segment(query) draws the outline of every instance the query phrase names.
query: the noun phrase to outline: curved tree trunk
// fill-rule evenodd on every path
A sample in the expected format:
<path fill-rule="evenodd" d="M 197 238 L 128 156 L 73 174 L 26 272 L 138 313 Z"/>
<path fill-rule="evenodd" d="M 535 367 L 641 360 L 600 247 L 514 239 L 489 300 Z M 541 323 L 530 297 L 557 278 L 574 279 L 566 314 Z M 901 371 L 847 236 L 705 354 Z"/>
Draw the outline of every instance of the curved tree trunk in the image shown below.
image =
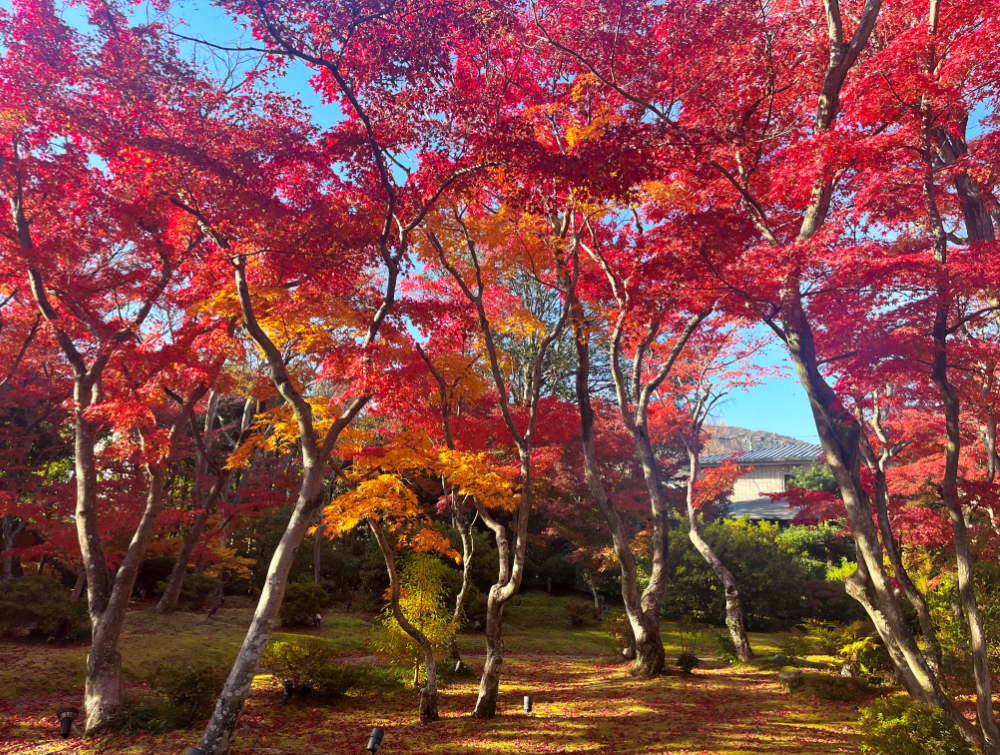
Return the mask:
<path fill-rule="evenodd" d="M 293 563 L 294 555 L 312 521 L 315 512 L 321 502 L 322 484 L 322 467 L 310 463 L 304 470 L 299 496 L 289 522 L 271 559 L 264 586 L 249 628 L 223 690 L 218 699 L 212 716 L 198 745 L 208 755 L 221 755 L 228 751 L 253 680 L 276 623 L 289 573 Z"/>
<path fill-rule="evenodd" d="M 298 498 L 289 521 L 270 562 L 264 586 L 248 631 L 226 683 L 198 745 L 207 755 L 225 755 L 228 751 L 257 668 L 272 634 L 295 553 L 323 499 L 323 473 L 341 432 L 348 426 L 367 403 L 370 396 L 362 395 L 351 400 L 341 415 L 328 429 L 320 445 L 315 432 L 312 408 L 295 387 L 288 375 L 281 352 L 260 326 L 254 311 L 243 257 L 234 262 L 237 293 L 246 329 L 265 354 L 272 382 L 284 400 L 292 407 L 299 429 L 303 471 Z M 369 331 L 369 341 L 378 328 Z M 218 243 L 225 244 L 225 239 L 217 238 Z"/>
<path fill-rule="evenodd" d="M 421 723 L 427 724 L 439 720 L 438 705 L 439 694 L 437 685 L 436 664 L 432 645 L 424 633 L 407 619 L 400 606 L 400 583 L 392 550 L 379 523 L 370 517 L 367 521 L 377 541 L 382 552 L 390 579 L 390 600 L 394 617 L 404 631 L 419 644 L 424 653 L 427 672 L 427 682 L 420 692 L 419 715 Z M 419 666 L 414 671 L 415 684 L 419 683 Z"/>
<path fill-rule="evenodd" d="M 737 655 L 740 661 L 749 663 L 754 657 L 746 631 L 741 601 L 735 579 L 702 536 L 700 519 L 695 507 L 694 486 L 700 475 L 700 460 L 697 448 L 688 448 L 689 476 L 687 486 L 687 512 L 689 520 L 689 538 L 696 549 L 717 575 L 723 584 L 726 600 L 726 623 L 735 646 Z M 696 437 L 693 442 L 699 442 Z"/>
<path fill-rule="evenodd" d="M 472 567 L 474 555 L 474 541 L 470 526 L 465 525 L 463 512 L 457 507 L 455 490 L 451 492 L 451 503 L 456 527 L 459 531 L 463 547 L 463 567 L 461 587 L 456 597 L 455 608 L 453 614 L 453 621 L 456 627 L 460 625 L 464 611 L 464 605 L 472 586 Z M 450 648 L 450 655 L 453 660 L 457 661 L 461 659 L 456 636 L 453 635 Z"/>

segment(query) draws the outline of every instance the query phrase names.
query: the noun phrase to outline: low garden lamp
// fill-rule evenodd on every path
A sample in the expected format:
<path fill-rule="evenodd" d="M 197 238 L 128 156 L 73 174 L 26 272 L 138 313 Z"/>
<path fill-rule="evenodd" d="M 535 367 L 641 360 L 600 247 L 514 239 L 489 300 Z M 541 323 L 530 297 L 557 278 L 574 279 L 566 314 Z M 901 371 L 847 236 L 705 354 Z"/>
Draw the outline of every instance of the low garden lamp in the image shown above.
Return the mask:
<path fill-rule="evenodd" d="M 523 708 L 525 713 L 531 713 L 533 708 L 533 697 L 525 695 L 523 699 Z"/>
<path fill-rule="evenodd" d="M 367 747 L 367 751 L 373 753 L 377 752 L 384 737 L 384 730 L 376 727 L 372 731 Z"/>
<path fill-rule="evenodd" d="M 295 686 L 293 681 L 284 681 L 283 685 L 284 689 L 284 695 L 282 705 L 287 705 L 289 699 L 294 693 Z"/>
<path fill-rule="evenodd" d="M 57 714 L 58 719 L 60 723 L 60 734 L 62 738 L 69 738 L 73 722 L 79 714 L 79 709 L 71 707 L 60 708 Z"/>

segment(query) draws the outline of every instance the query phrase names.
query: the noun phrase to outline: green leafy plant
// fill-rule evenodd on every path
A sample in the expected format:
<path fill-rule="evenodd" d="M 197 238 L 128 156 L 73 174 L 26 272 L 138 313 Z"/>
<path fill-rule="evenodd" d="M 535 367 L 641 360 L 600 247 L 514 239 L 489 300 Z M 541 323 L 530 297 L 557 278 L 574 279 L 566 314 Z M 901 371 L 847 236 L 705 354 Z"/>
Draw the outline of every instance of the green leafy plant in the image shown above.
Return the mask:
<path fill-rule="evenodd" d="M 109 728 L 120 733 L 128 735 L 142 733 L 157 735 L 164 734 L 187 725 L 188 712 L 159 695 L 142 695 L 127 698 L 109 723 Z"/>
<path fill-rule="evenodd" d="M 863 677 L 849 677 L 824 673 L 809 673 L 803 675 L 801 689 L 803 693 L 822 700 L 837 702 L 852 702 L 866 695 L 869 690 L 868 680 Z"/>
<path fill-rule="evenodd" d="M 68 590 L 59 582 L 49 577 L 32 575 L 12 579 L 0 585 L 0 636 L 12 637 L 25 633 L 34 638 L 45 639 L 62 639 L 70 634 L 89 636 L 90 629 L 85 601 L 73 601 Z"/>
<path fill-rule="evenodd" d="M 618 649 L 620 655 L 627 657 L 634 657 L 635 649 L 635 637 L 633 629 L 627 613 L 609 615 L 605 620 L 603 628 Z"/>
<path fill-rule="evenodd" d="M 565 606 L 564 610 L 571 626 L 576 627 L 582 626 L 594 618 L 594 609 L 592 605 L 584 602 L 575 602 Z"/>
<path fill-rule="evenodd" d="M 400 577 L 402 590 L 400 604 L 404 616 L 426 636 L 434 648 L 436 659 L 442 657 L 449 646 L 457 628 L 445 601 L 445 590 L 443 582 L 443 572 L 447 569 L 438 558 L 429 555 L 417 554 L 408 559 L 401 570 Z M 413 667 L 415 685 L 426 662 L 423 649 L 400 625 L 393 614 L 391 606 L 386 606 L 378 621 L 379 629 L 371 644 L 377 654 L 396 664 Z"/>
<path fill-rule="evenodd" d="M 279 615 L 283 626 L 310 626 L 315 624 L 315 617 L 317 613 L 321 613 L 328 601 L 328 595 L 320 586 L 313 583 L 289 583 L 286 588 Z"/>
<path fill-rule="evenodd" d="M 684 676 L 688 676 L 692 674 L 694 669 L 701 663 L 701 659 L 692 653 L 688 652 L 682 652 L 676 659 L 675 664 Z"/>
<path fill-rule="evenodd" d="M 869 755 L 973 755 L 973 749 L 961 736 L 955 723 L 940 709 L 931 710 L 915 700 L 902 696 L 894 696 L 877 700 L 874 704 L 861 710 L 860 725 L 862 736 L 861 752 Z"/>
<path fill-rule="evenodd" d="M 232 658 L 221 654 L 210 654 L 197 657 L 187 657 L 159 665 L 147 680 L 151 690 L 177 708 L 181 725 L 185 726 L 210 713 L 217 697 L 222 690 L 232 664 Z"/>
<path fill-rule="evenodd" d="M 313 637 L 294 636 L 286 640 L 276 641 L 269 646 L 263 657 L 263 664 L 279 682 L 291 682 L 296 692 L 302 693 L 307 691 L 322 697 L 331 698 L 345 694 L 358 681 L 358 673 L 350 664 L 337 661 L 334 650 L 324 640 Z"/>
<path fill-rule="evenodd" d="M 736 664 L 739 659 L 735 643 L 730 633 L 725 631 L 716 633 L 715 637 L 719 660 L 729 665 Z"/>
<path fill-rule="evenodd" d="M 787 659 L 790 664 L 797 665 L 801 663 L 809 653 L 810 647 L 806 634 L 800 630 L 789 633 L 780 639 L 778 643 L 782 655 Z"/>

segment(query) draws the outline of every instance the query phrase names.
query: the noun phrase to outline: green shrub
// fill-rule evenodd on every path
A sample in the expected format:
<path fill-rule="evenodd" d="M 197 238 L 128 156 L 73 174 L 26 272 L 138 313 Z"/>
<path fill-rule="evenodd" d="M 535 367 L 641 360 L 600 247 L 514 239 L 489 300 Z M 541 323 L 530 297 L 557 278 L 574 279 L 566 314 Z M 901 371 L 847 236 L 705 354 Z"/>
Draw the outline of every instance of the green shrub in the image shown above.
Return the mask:
<path fill-rule="evenodd" d="M 689 652 L 682 652 L 677 658 L 675 664 L 680 671 L 686 676 L 691 675 L 693 671 L 701 662 L 700 658 Z"/>
<path fill-rule="evenodd" d="M 719 656 L 721 662 L 731 665 L 736 663 L 739 659 L 735 643 L 731 635 L 727 630 L 716 634 L 716 643 Z"/>
<path fill-rule="evenodd" d="M 424 554 L 416 554 L 408 558 L 400 572 L 402 594 L 399 603 L 402 612 L 409 622 L 421 632 L 431 644 L 436 659 L 442 658 L 453 641 L 457 625 L 446 602 L 442 575 L 449 570 L 438 558 Z M 387 605 L 378 620 L 379 628 L 372 645 L 376 653 L 386 658 L 393 664 L 407 666 L 413 669 L 415 685 L 426 666 L 425 652 L 418 642 L 405 631 L 394 615 L 391 605 Z"/>
<path fill-rule="evenodd" d="M 739 588 L 747 630 L 774 629 L 782 623 L 801 620 L 804 608 L 803 585 L 810 575 L 809 567 L 795 549 L 781 542 L 778 526 L 741 520 L 724 520 L 703 524 L 703 535 L 720 559 L 731 571 Z M 725 593 L 715 573 L 690 543 L 686 519 L 680 526 L 670 528 L 670 589 L 663 605 L 663 618 L 724 626 L 726 618 Z"/>
<path fill-rule="evenodd" d="M 90 628 L 85 600 L 73 601 L 70 592 L 59 582 L 49 577 L 30 575 L 11 579 L 0 585 L 0 636 L 15 636 L 26 631 L 32 638 L 61 639 L 70 634 L 89 636 Z"/>
<path fill-rule="evenodd" d="M 590 620 L 594 618 L 594 609 L 591 604 L 580 602 L 575 602 L 565 606 L 564 610 L 570 623 L 574 627 L 580 627 Z"/>
<path fill-rule="evenodd" d="M 798 631 L 793 631 L 780 639 L 777 643 L 782 655 L 788 659 L 788 662 L 794 665 L 801 663 L 809 653 L 810 648 L 810 644 L 805 633 Z"/>
<path fill-rule="evenodd" d="M 161 696 L 155 695 L 141 695 L 143 696 L 126 698 L 122 705 L 109 722 L 109 729 L 128 735 L 142 733 L 159 735 L 187 726 L 187 712 Z"/>
<path fill-rule="evenodd" d="M 147 681 L 152 691 L 176 708 L 180 726 L 186 726 L 210 714 L 217 698 L 225 684 L 233 659 L 219 654 L 210 654 L 163 664 L 154 669 Z"/>
<path fill-rule="evenodd" d="M 350 664 L 337 661 L 333 649 L 324 641 L 318 638 L 295 636 L 287 640 L 277 641 L 268 646 L 263 658 L 263 665 L 281 682 L 290 681 L 298 692 L 311 692 L 323 697 L 330 698 L 342 695 L 355 685 L 359 675 Z"/>
<path fill-rule="evenodd" d="M 863 677 L 850 677 L 821 673 L 811 673 L 803 675 L 802 691 L 806 694 L 825 701 L 846 702 L 852 702 L 866 695 L 869 687 L 867 680 Z"/>
<path fill-rule="evenodd" d="M 604 629 L 618 648 L 619 654 L 628 657 L 633 657 L 635 652 L 635 638 L 633 629 L 627 614 L 622 613 L 609 616 L 604 620 Z"/>
<path fill-rule="evenodd" d="M 289 583 L 286 588 L 279 615 L 283 626 L 310 626 L 315 624 L 315 615 L 323 611 L 328 601 L 328 595 L 320 586 L 313 583 Z"/>
<path fill-rule="evenodd" d="M 872 706 L 861 709 L 860 725 L 862 736 L 862 753 L 869 755 L 973 755 L 973 749 L 961 736 L 955 723 L 940 709 L 931 710 L 915 700 L 901 696 L 878 699 Z"/>

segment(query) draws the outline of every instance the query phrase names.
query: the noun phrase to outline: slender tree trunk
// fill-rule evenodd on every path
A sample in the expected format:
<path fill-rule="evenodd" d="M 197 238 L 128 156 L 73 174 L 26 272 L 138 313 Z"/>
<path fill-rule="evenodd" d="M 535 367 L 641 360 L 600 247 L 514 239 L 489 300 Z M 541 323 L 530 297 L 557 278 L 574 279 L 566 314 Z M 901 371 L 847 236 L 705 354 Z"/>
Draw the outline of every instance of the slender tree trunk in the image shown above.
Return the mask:
<path fill-rule="evenodd" d="M 168 614 L 174 612 L 177 606 L 192 553 L 201 539 L 210 515 L 209 510 L 205 509 L 197 515 L 191 527 L 182 540 L 182 544 L 172 568 L 166 588 L 156 607 L 155 612 L 159 614 Z"/>
<path fill-rule="evenodd" d="M 940 302 L 934 328 L 936 351 L 932 372 L 932 378 L 942 398 L 946 423 L 947 443 L 945 472 L 941 487 L 941 494 L 950 515 L 954 540 L 959 594 L 969 629 L 976 689 L 978 722 L 984 738 L 986 752 L 1000 752 L 1000 732 L 993 711 L 988 649 L 983 622 L 975 593 L 973 559 L 970 551 L 966 521 L 956 490 L 961 449 L 960 405 L 958 393 L 950 383 L 947 374 L 947 314 L 950 309 L 942 286 L 938 293 Z"/>
<path fill-rule="evenodd" d="M 3 543 L 3 550 L 9 552 L 14 548 L 17 535 L 26 528 L 27 522 L 23 521 L 14 524 L 14 517 L 8 514 L 2 517 Z M 0 582 L 6 582 L 13 576 L 14 556 L 8 555 L 2 560 L 2 571 L 0 571 Z"/>
<path fill-rule="evenodd" d="M 234 265 L 237 293 L 246 329 L 265 354 L 271 379 L 281 396 L 291 407 L 296 417 L 302 449 L 303 471 L 298 498 L 289 521 L 270 562 L 264 586 L 248 631 L 233 667 L 198 746 L 208 755 L 224 755 L 228 752 L 257 668 L 268 644 L 277 619 L 295 552 L 301 543 L 317 509 L 323 502 L 322 485 L 324 470 L 341 432 L 350 424 L 371 397 L 366 395 L 353 398 L 341 415 L 327 430 L 321 445 L 317 442 L 311 406 L 297 390 L 288 375 L 281 352 L 260 326 L 254 311 L 245 269 L 245 259 L 238 257 Z M 366 343 L 373 337 L 377 327 L 373 325 Z"/>
<path fill-rule="evenodd" d="M 379 523 L 369 517 L 368 523 L 381 549 L 390 579 L 391 604 L 394 617 L 404 631 L 419 644 L 423 651 L 427 670 L 427 682 L 420 692 L 419 715 L 421 723 L 427 724 L 439 720 L 438 705 L 439 694 L 437 685 L 436 664 L 432 645 L 424 633 L 409 621 L 400 607 L 400 583 L 392 550 Z M 415 687 L 419 682 L 419 664 L 415 664 L 414 675 Z"/>
<path fill-rule="evenodd" d="M 79 599 L 83 593 L 83 589 L 86 584 L 86 573 L 82 568 L 78 573 L 71 597 L 71 600 L 75 601 Z"/>
<path fill-rule="evenodd" d="M 322 538 L 324 527 L 321 520 L 316 526 L 314 534 L 313 553 L 313 569 L 314 583 L 320 585 L 322 580 L 321 573 L 321 558 Z"/>
<path fill-rule="evenodd" d="M 697 448 L 688 448 L 689 464 L 689 474 L 687 486 L 687 510 L 689 521 L 689 536 L 692 543 L 719 578 L 723 585 L 726 599 L 726 623 L 736 649 L 737 656 L 741 662 L 750 662 L 754 657 L 746 631 L 741 601 L 735 579 L 702 536 L 699 515 L 695 507 L 694 487 L 700 475 L 700 460 Z M 694 438 L 692 443 L 697 443 L 699 438 Z M 696 431 L 701 431 L 699 426 Z"/>
<path fill-rule="evenodd" d="M 451 495 L 452 511 L 455 525 L 459 532 L 463 547 L 463 560 L 462 583 L 456 599 L 455 608 L 453 614 L 453 622 L 457 628 L 463 618 L 465 603 L 472 586 L 472 567 L 474 555 L 474 539 L 470 527 L 465 525 L 463 512 L 459 511 L 456 502 L 455 490 L 452 490 Z M 450 648 L 450 655 L 453 660 L 457 661 L 461 659 L 457 641 L 457 635 L 452 637 Z"/>
<path fill-rule="evenodd" d="M 305 467 L 299 496 L 290 520 L 271 559 L 264 586 L 248 631 L 224 688 L 217 701 L 213 714 L 198 745 L 208 755 L 223 755 L 228 752 L 257 669 L 274 629 L 294 555 L 312 521 L 315 511 L 321 502 L 322 486 L 322 466 L 312 464 Z"/>
<path fill-rule="evenodd" d="M 916 611 L 924 640 L 924 654 L 931 671 L 937 676 L 940 667 L 941 659 L 941 651 L 937 640 L 936 631 L 925 597 L 912 581 L 903 563 L 901 553 L 893 532 L 888 512 L 888 493 L 885 468 L 895 453 L 890 449 L 883 451 L 881 457 L 876 457 L 866 435 L 861 432 L 861 452 L 866 464 L 875 477 L 875 506 L 878 525 L 884 547 L 895 577 L 900 584 L 907 599 Z M 883 443 L 889 443 L 881 425 L 880 410 L 876 405 L 873 424 Z"/>
<path fill-rule="evenodd" d="M 665 654 L 660 633 L 659 616 L 667 585 L 667 524 L 665 501 L 659 482 L 651 445 L 642 445 L 642 437 L 649 438 L 642 423 L 636 424 L 634 414 L 625 419 L 641 459 L 652 506 L 654 553 L 649 585 L 641 596 L 638 585 L 638 571 L 630 540 L 620 516 L 606 492 L 594 442 L 595 413 L 592 406 L 589 384 L 590 360 L 589 335 L 582 306 L 575 293 L 575 286 L 561 255 L 557 254 L 562 283 L 568 303 L 569 321 L 574 332 L 577 355 L 575 386 L 580 419 L 585 478 L 592 496 L 611 530 L 613 546 L 621 568 L 621 588 L 624 605 L 635 639 L 635 657 L 630 673 L 635 676 L 648 677 L 663 673 L 666 665 Z M 615 370 L 616 385 L 623 383 L 620 371 Z M 617 345 L 613 345 L 612 359 L 618 361 Z M 620 408 L 624 414 L 627 410 L 623 402 Z M 634 411 L 642 415 L 637 406 Z"/>

